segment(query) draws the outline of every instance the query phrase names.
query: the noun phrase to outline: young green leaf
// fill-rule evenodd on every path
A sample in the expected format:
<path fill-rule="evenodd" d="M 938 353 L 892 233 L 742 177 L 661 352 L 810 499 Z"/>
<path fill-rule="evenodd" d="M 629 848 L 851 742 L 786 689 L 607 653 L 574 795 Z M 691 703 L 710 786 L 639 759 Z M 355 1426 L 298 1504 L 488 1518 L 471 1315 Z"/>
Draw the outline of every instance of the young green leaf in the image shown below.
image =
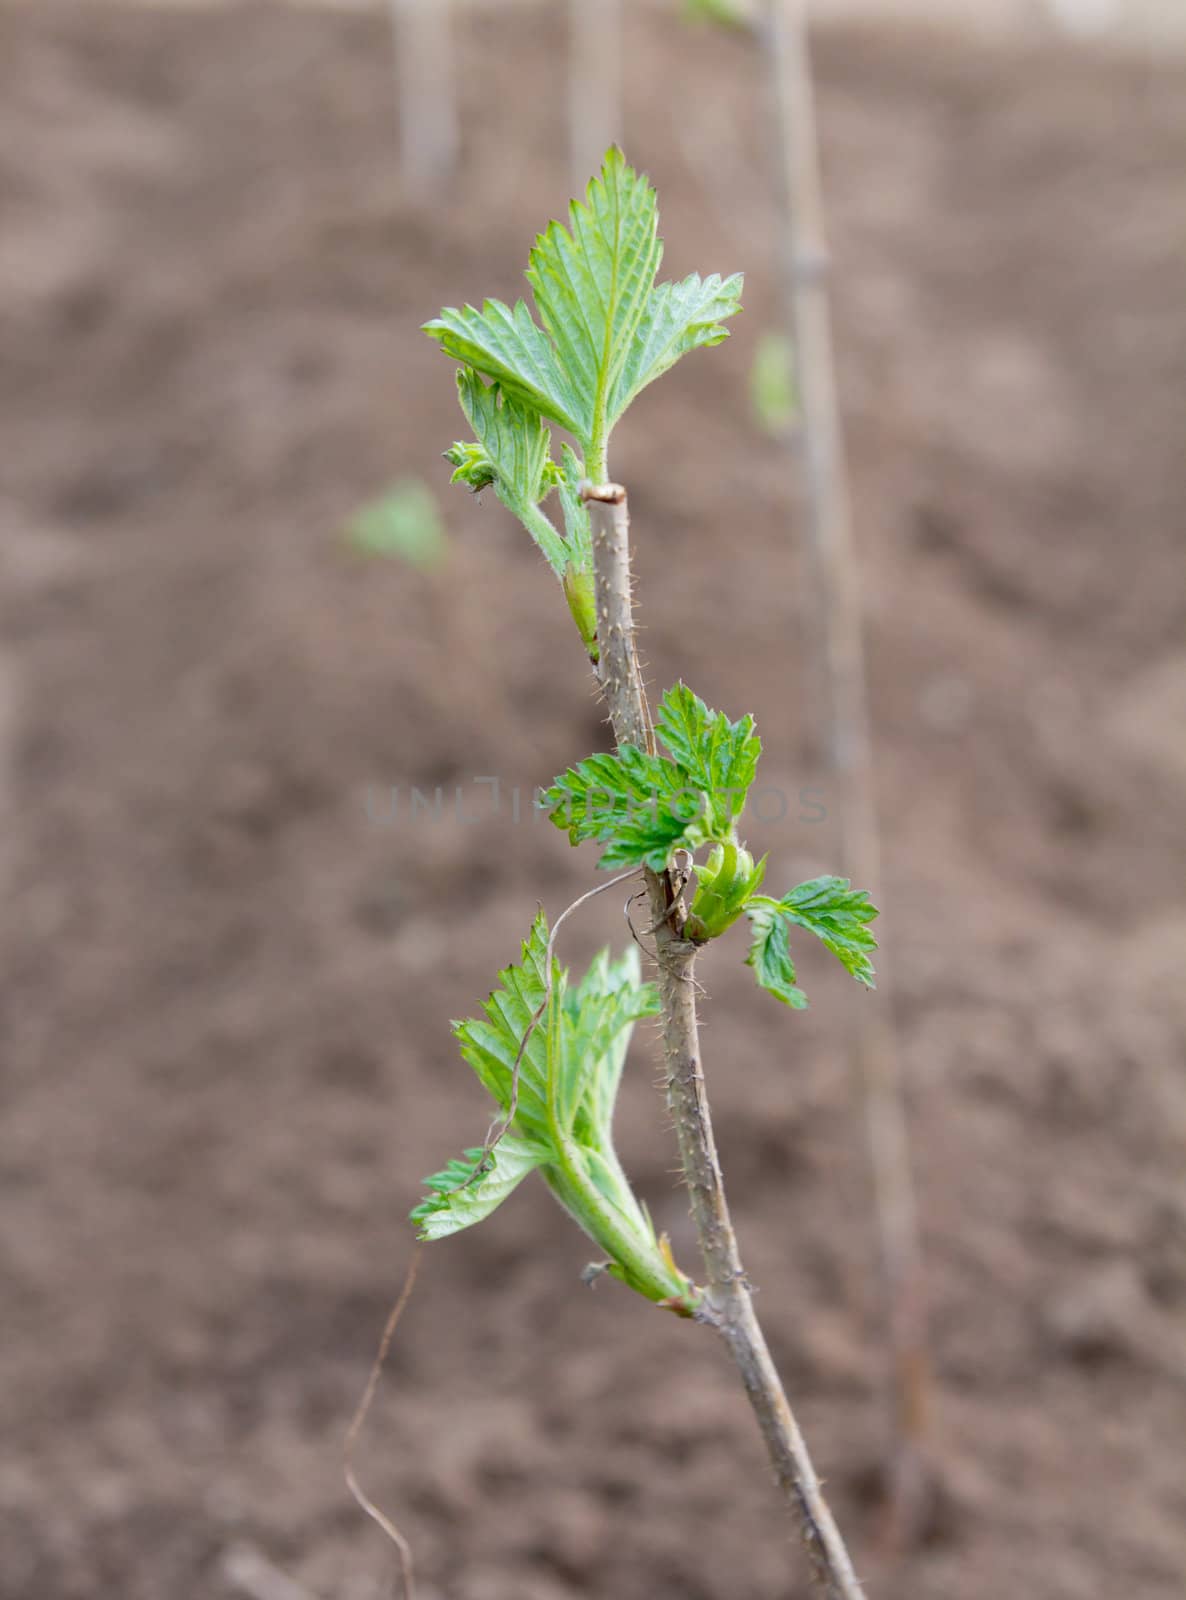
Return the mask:
<path fill-rule="evenodd" d="M 639 864 L 660 872 L 679 848 L 694 850 L 703 843 L 735 842 L 735 823 L 754 778 L 761 748 L 751 715 L 732 723 L 723 713 L 711 712 L 687 686 L 680 684 L 665 694 L 654 726 L 674 759 L 623 746 L 615 753 L 595 754 L 558 777 L 543 798 L 554 823 L 568 832 L 573 845 L 592 838 L 606 845 L 598 866 L 607 869 Z"/>
<path fill-rule="evenodd" d="M 571 571 L 592 576 L 593 570 L 591 525 L 588 508 L 580 494 L 580 485 L 586 476 L 584 464 L 568 444 L 563 444 L 561 454 L 561 464 L 557 474 L 557 487 L 565 525 L 568 559 Z"/>
<path fill-rule="evenodd" d="M 676 363 L 682 356 L 696 349 L 715 346 L 728 337 L 728 330 L 720 324 L 741 310 L 742 274 L 735 274 L 724 280 L 715 273 L 704 279 L 693 273 L 681 282 L 669 281 L 656 286 L 650 298 L 642 323 L 611 389 L 608 413 L 610 426 L 620 418 L 637 394 Z"/>
<path fill-rule="evenodd" d="M 588 509 L 580 494 L 580 484 L 585 476 L 584 464 L 566 443 L 562 448 L 561 464 L 557 476 L 557 486 L 565 527 L 567 565 L 562 580 L 569 609 L 588 654 L 595 664 L 599 658 L 597 635 L 591 527 Z"/>
<path fill-rule="evenodd" d="M 473 369 L 461 366 L 457 374 L 459 402 L 489 462 L 494 482 L 514 510 L 521 504 L 539 504 L 557 482 L 559 473 L 550 457 L 550 433 L 539 413 L 513 394 L 504 394 L 498 382 L 487 385 Z"/>
<path fill-rule="evenodd" d="M 500 985 L 484 1004 L 485 1017 L 453 1025 L 464 1055 L 505 1115 L 510 1111 L 515 1061 L 521 1062 L 514 1122 L 486 1154 L 474 1148 L 425 1181 L 428 1193 L 412 1213 L 423 1239 L 442 1238 L 488 1216 L 529 1172 L 537 1168 L 560 1203 L 610 1258 L 609 1271 L 638 1292 L 687 1316 L 693 1313 L 698 1291 L 670 1258 L 621 1168 L 612 1141 L 613 1107 L 634 1022 L 658 1012 L 655 986 L 642 982 L 636 949 L 612 963 L 603 951 L 579 985 L 570 986 L 565 972 L 553 962 L 551 1002 L 546 1008 L 548 929 L 541 912 L 522 948 L 522 961 L 500 972 Z"/>
<path fill-rule="evenodd" d="M 868 954 L 877 949 L 877 941 L 867 925 L 880 915 L 864 891 L 853 890 L 848 879 L 825 875 L 800 884 L 779 902 L 779 908 L 787 920 L 813 933 L 837 957 L 848 972 L 866 987 L 874 988 L 874 970 Z"/>
<path fill-rule="evenodd" d="M 559 481 L 559 472 L 550 456 L 550 433 L 539 414 L 513 394 L 504 394 L 497 383 L 487 386 L 473 369 L 462 366 L 457 375 L 460 404 L 476 436 L 477 446 L 455 444 L 447 455 L 456 467 L 452 481 L 464 481 L 477 489 L 491 483 L 500 499 L 523 522 L 557 575 L 563 580 L 569 564 L 569 552 L 565 541 L 539 509 L 539 503 Z"/>
<path fill-rule="evenodd" d="M 686 685 L 679 683 L 664 695 L 655 724 L 656 731 L 691 785 L 710 794 L 714 814 L 725 827 L 739 815 L 755 776 L 762 745 L 749 714 L 732 724 L 723 712 L 712 712 Z"/>
<path fill-rule="evenodd" d="M 565 1122 L 580 1143 L 592 1148 L 610 1148 L 613 1111 L 625 1057 L 634 1022 L 657 1015 L 660 1009 L 657 988 L 642 981 L 637 948 L 631 945 L 615 963 L 604 950 L 594 959 L 580 985 L 567 990 L 562 1014 L 564 1067 L 560 1103 Z"/>
<path fill-rule="evenodd" d="M 510 1109 L 513 1073 L 521 1041 L 546 992 L 545 966 L 548 929 L 541 911 L 522 947 L 522 961 L 499 971 L 500 984 L 483 1004 L 484 1017 L 453 1023 L 453 1031 L 460 1044 L 462 1055 L 504 1113 Z M 516 1128 L 525 1136 L 546 1145 L 549 1139 L 547 1104 L 547 1028 L 536 1026 L 520 1059 Z M 560 966 L 553 964 L 553 984 L 560 982 Z"/>
<path fill-rule="evenodd" d="M 852 976 L 872 989 L 874 970 L 868 954 L 878 946 L 867 925 L 879 915 L 864 892 L 852 890 L 848 879 L 824 876 L 802 883 L 779 901 L 760 895 L 753 896 L 744 907 L 754 932 L 747 963 L 753 966 L 758 984 L 797 1010 L 807 1005 L 806 997 L 794 986 L 795 970 L 789 954 L 788 937 L 791 926 L 799 926 L 813 933 L 833 952 Z"/>
<path fill-rule="evenodd" d="M 618 149 L 612 147 L 582 200 L 569 205 L 569 227 L 553 220 L 536 240 L 527 271 L 542 329 L 522 299 L 512 308 L 497 300 L 486 300 L 482 307 L 446 308 L 423 328 L 449 355 L 497 383 L 545 419 L 566 428 L 577 439 L 593 473 L 604 476 L 606 446 L 611 429 L 638 392 L 691 350 L 717 344 L 728 335 L 722 323 L 740 309 L 741 278 L 691 275 L 680 282 L 654 283 L 662 255 L 655 194 L 647 179 L 629 166 Z"/>
<path fill-rule="evenodd" d="M 757 984 L 793 1009 L 805 1009 L 808 1003 L 806 996 L 795 984 L 795 968 L 789 953 L 787 923 L 777 903 L 764 896 L 754 896 L 744 908 L 750 921 L 753 935 L 747 962 L 754 970 Z"/>
<path fill-rule="evenodd" d="M 702 819 L 708 804 L 705 796 L 688 787 L 682 770 L 666 758 L 649 755 L 631 746 L 623 746 L 615 753 L 596 753 L 558 777 L 542 798 L 554 824 L 568 832 L 572 844 L 592 839 L 607 845 L 596 865 L 608 869 L 644 864 L 656 871 L 662 871 L 676 848 L 694 849 L 706 839 Z"/>
<path fill-rule="evenodd" d="M 424 1180 L 428 1193 L 409 1215 L 417 1226 L 419 1239 L 429 1241 L 444 1238 L 489 1216 L 526 1176 L 547 1161 L 549 1151 L 531 1142 L 507 1134 L 486 1157 L 483 1171 L 483 1151 L 479 1148 L 467 1150 L 463 1158 L 451 1160 L 442 1171 Z"/>
<path fill-rule="evenodd" d="M 573 201 L 569 209 L 570 230 L 553 220 L 535 242 L 527 271 L 541 319 L 555 346 L 567 378 L 579 389 L 588 409 L 583 429 L 575 430 L 587 451 L 611 423 L 607 415 L 609 394 L 634 342 L 646 340 L 640 328 L 662 255 L 655 193 L 649 182 L 630 167 L 617 147 L 610 147 L 599 175 L 589 183 L 584 203 Z"/>
<path fill-rule="evenodd" d="M 591 405 L 562 368 L 555 347 L 534 321 L 525 301 L 519 300 L 513 310 L 500 300 L 486 300 L 480 311 L 470 304 L 461 309 L 447 308 L 422 328 L 448 355 L 493 380 L 545 418 L 560 425 L 582 439 L 591 417 Z"/>
<path fill-rule="evenodd" d="M 767 857 L 763 857 L 755 864 L 748 849 L 729 841 L 715 846 L 705 863 L 694 865 L 698 886 L 688 913 L 686 936 L 699 943 L 717 937 L 735 922 L 757 891 L 764 877 Z"/>
<path fill-rule="evenodd" d="M 442 455 L 455 468 L 450 479 L 451 484 L 462 483 L 476 494 L 489 487 L 496 481 L 497 473 L 493 462 L 482 445 L 476 442 L 455 441 Z"/>

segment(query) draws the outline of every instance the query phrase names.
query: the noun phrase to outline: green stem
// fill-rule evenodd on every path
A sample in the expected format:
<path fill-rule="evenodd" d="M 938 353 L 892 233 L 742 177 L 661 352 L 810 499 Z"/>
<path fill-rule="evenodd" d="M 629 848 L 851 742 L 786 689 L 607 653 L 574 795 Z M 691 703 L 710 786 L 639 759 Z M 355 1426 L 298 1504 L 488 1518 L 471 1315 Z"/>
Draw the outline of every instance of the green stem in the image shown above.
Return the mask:
<path fill-rule="evenodd" d="M 557 576 L 562 579 L 568 563 L 569 551 L 566 541 L 539 506 L 525 501 L 514 503 L 511 508 L 521 521 Z"/>
<path fill-rule="evenodd" d="M 549 1006 L 547 1066 L 547 1120 L 556 1155 L 554 1189 L 580 1226 L 608 1254 L 623 1280 L 652 1301 L 669 1305 L 687 1315 L 692 1314 L 697 1296 L 688 1280 L 671 1268 L 651 1241 L 641 1238 L 626 1216 L 602 1192 L 586 1172 L 579 1148 L 561 1121 L 558 1102 L 559 1090 L 555 1065 L 560 1056 L 556 1044 L 559 1009 L 554 999 Z"/>
<path fill-rule="evenodd" d="M 586 456 L 586 476 L 596 487 L 608 483 L 607 432 L 605 425 L 606 397 L 599 388 L 595 400 L 591 435 Z"/>

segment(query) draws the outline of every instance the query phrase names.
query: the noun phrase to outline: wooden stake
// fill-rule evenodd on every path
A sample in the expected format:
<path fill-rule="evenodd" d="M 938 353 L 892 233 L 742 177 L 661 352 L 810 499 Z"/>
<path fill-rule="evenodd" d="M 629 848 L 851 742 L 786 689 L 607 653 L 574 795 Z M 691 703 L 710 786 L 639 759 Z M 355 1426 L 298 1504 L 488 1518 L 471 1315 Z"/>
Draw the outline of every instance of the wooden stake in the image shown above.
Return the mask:
<path fill-rule="evenodd" d="M 805 479 L 805 510 L 814 582 L 810 611 L 817 620 L 816 653 L 824 665 L 825 747 L 839 802 L 838 840 L 843 872 L 882 905 L 880 847 L 872 740 L 867 698 L 858 560 L 854 547 L 833 348 L 813 87 L 801 0 L 766 0 L 766 42 L 778 131 L 777 152 L 783 223 L 783 284 L 786 321 L 792 339 L 801 412 L 798 434 Z M 880 1006 L 853 1007 L 852 1053 L 862 1099 L 887 1305 L 896 1433 L 891 1489 L 895 1543 L 905 1543 L 917 1533 L 931 1479 L 926 1453 L 930 1385 L 920 1244 L 897 1042 L 883 999 Z M 878 956 L 879 989 L 888 988 L 885 951 Z"/>
<path fill-rule="evenodd" d="M 450 28 L 451 0 L 391 0 L 396 60 L 397 94 L 402 172 L 410 194 L 421 203 L 433 199 L 440 185 L 451 177 L 456 167 L 460 140 Z"/>
<path fill-rule="evenodd" d="M 621 0 L 569 0 L 568 10 L 569 24 L 568 124 L 570 171 L 570 194 L 581 197 L 591 176 L 600 168 L 607 147 L 623 140 L 623 56 Z"/>

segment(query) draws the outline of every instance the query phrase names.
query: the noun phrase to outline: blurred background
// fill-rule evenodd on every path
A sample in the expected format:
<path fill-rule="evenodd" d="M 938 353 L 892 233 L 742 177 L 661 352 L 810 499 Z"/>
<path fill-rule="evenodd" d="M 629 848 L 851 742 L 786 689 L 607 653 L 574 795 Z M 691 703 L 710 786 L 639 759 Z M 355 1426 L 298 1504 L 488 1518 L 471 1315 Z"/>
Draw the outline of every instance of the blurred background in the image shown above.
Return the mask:
<path fill-rule="evenodd" d="M 384 5 L 6 0 L 0 7 L 0 827 L 3 1107 L 0 1141 L 0 1595 L 5 1600 L 376 1600 L 390 1591 L 391 1550 L 344 1493 L 341 1442 L 409 1257 L 419 1179 L 486 1131 L 487 1107 L 447 1027 L 475 1009 L 542 902 L 552 916 L 594 881 L 593 858 L 528 811 L 530 789 L 608 738 L 579 645 L 546 567 L 500 503 L 449 488 L 440 452 L 463 432 L 450 365 L 417 329 L 443 305 L 518 295 L 529 242 L 572 191 L 571 15 L 557 0 L 454 5 L 450 48 L 432 69 L 424 136 L 444 134 L 424 172 L 409 43 Z M 845 3 L 817 7 L 812 34 L 840 381 L 861 572 L 881 819 L 888 988 L 910 1121 L 926 1274 L 940 1501 L 896 1574 L 884 1559 L 885 1329 L 861 1113 L 843 1042 L 857 992 L 821 951 L 800 952 L 812 1010 L 794 1016 L 754 991 L 739 932 L 706 957 L 706 1064 L 738 1229 L 764 1323 L 871 1596 L 1177 1599 L 1186 1591 L 1186 901 L 1181 816 L 1186 787 L 1186 277 L 1186 7 L 1149 1 L 974 6 Z M 424 1600 L 788 1600 L 808 1579 L 734 1375 L 714 1340 L 615 1287 L 583 1288 L 584 1242 L 537 1183 L 477 1230 L 429 1248 L 358 1455 L 364 1485 L 411 1539 Z M 762 39 L 669 0 L 623 0 L 620 133 L 659 189 L 667 275 L 745 269 L 745 313 L 722 349 L 696 354 L 641 398 L 615 436 L 612 472 L 629 487 L 651 685 L 686 675 L 711 704 L 757 714 L 773 801 L 748 830 L 780 884 L 835 867 L 836 786 L 821 757 L 796 472 L 794 375 L 786 382 L 776 155 Z M 682 1262 L 696 1259 L 650 1037 L 639 1038 L 622 1098 L 621 1154 Z M 626 937 L 615 894 L 566 929 L 566 960 Z"/>

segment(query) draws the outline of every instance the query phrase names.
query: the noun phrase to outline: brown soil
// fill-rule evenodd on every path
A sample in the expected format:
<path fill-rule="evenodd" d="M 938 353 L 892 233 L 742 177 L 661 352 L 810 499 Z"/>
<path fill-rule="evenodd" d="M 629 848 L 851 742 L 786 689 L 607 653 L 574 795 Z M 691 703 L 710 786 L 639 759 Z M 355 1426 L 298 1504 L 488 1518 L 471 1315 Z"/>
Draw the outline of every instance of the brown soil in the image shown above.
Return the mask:
<path fill-rule="evenodd" d="M 466 168 L 449 209 L 418 215 L 398 195 L 388 43 L 381 20 L 254 9 L 164 15 L 43 3 L 0 10 L 0 313 L 4 362 L 0 679 L 4 1001 L 0 1565 L 3 1600 L 156 1600 L 249 1593 L 245 1550 L 322 1596 L 384 1594 L 389 1551 L 343 1493 L 340 1442 L 408 1253 L 419 1176 L 485 1130 L 486 1106 L 452 1049 L 447 1019 L 471 1010 L 542 900 L 553 914 L 592 881 L 591 860 L 542 823 L 368 822 L 367 785 L 533 784 L 605 735 L 550 578 L 499 505 L 447 494 L 453 558 L 442 576 L 352 556 L 336 531 L 355 505 L 399 472 L 446 480 L 437 454 L 459 431 L 448 367 L 416 330 L 442 303 L 513 291 L 531 233 L 565 198 L 558 20 L 521 11 L 465 30 Z M 912 1091 L 950 1504 L 904 1586 L 913 1598 L 1180 1597 L 1186 1575 L 1186 1080 L 1183 1075 L 1183 457 L 1186 74 L 1086 55 L 971 51 L 935 38 L 829 33 L 817 41 L 845 393 L 867 593 L 889 877 L 883 926 Z M 582 1289 L 583 1242 L 536 1185 L 480 1230 L 431 1249 L 363 1449 L 366 1483 L 413 1540 L 427 1600 L 774 1600 L 807 1590 L 735 1379 L 711 1338 L 614 1288 Z M 747 315 L 730 345 L 665 379 L 624 426 L 613 466 L 632 488 L 653 681 L 685 673 L 712 702 L 759 715 L 770 785 L 810 783 L 783 451 L 750 425 L 745 373 L 775 303 L 754 53 L 744 42 L 679 31 L 648 13 L 631 38 L 629 150 L 659 182 L 671 271 L 748 268 Z M 736 941 L 709 959 L 708 1067 L 745 1255 L 777 1353 L 874 1596 L 878 1595 L 879 1320 L 860 1131 L 835 1041 L 856 994 L 805 953 L 813 1010 L 800 1018 L 754 994 Z M 624 1095 L 623 1154 L 685 1261 L 694 1250 L 644 1045 Z M 792 805 L 761 837 L 779 884 L 827 867 L 832 843 Z M 566 943 L 574 962 L 622 931 L 618 906 L 597 902 Z"/>

